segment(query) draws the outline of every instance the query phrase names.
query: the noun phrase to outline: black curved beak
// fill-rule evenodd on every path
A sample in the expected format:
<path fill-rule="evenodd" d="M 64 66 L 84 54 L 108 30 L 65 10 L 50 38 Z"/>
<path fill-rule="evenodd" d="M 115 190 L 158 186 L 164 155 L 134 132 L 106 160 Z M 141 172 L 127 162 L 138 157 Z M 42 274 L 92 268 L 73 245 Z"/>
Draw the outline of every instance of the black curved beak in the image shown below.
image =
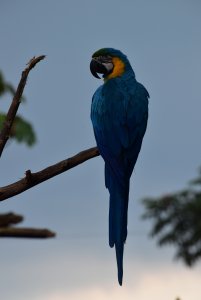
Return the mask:
<path fill-rule="evenodd" d="M 99 79 L 101 79 L 101 77 L 96 73 L 100 73 L 104 75 L 102 76 L 106 76 L 108 74 L 108 70 L 107 69 L 101 62 L 96 59 L 92 58 L 90 65 L 90 70 L 93 76 Z"/>

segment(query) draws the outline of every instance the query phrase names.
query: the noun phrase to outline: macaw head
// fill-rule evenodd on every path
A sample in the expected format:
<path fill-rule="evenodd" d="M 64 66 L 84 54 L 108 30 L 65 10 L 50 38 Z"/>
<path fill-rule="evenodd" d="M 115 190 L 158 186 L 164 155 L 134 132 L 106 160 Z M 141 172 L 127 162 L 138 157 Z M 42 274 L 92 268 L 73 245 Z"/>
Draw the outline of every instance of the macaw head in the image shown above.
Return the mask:
<path fill-rule="evenodd" d="M 98 74 L 98 73 L 103 74 L 103 78 L 107 80 L 108 79 L 116 77 L 122 75 L 129 66 L 130 68 L 130 64 L 126 56 L 119 50 L 118 50 L 111 48 L 103 48 L 93 53 L 92 58 L 90 65 L 90 69 L 93 76 L 100 79 L 101 78 Z"/>

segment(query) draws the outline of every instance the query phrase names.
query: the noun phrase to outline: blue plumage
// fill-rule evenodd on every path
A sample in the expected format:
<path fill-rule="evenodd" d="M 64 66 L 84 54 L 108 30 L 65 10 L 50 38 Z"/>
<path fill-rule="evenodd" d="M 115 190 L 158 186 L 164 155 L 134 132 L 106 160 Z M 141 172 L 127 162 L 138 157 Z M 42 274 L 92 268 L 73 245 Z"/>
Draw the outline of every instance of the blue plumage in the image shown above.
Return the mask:
<path fill-rule="evenodd" d="M 109 243 L 110 247 L 115 246 L 118 271 L 118 280 L 120 285 L 122 285 L 123 271 L 123 257 L 124 245 L 127 235 L 127 214 L 129 194 L 129 181 L 139 153 L 140 151 L 143 138 L 147 126 L 148 112 L 148 99 L 149 95 L 144 86 L 136 81 L 134 72 L 126 56 L 118 50 L 110 48 L 105 48 L 96 52 L 92 57 L 109 57 L 113 64 L 113 68 L 110 73 L 105 75 L 104 84 L 99 87 L 93 96 L 91 110 L 91 118 L 94 130 L 96 140 L 99 151 L 105 162 L 105 184 L 109 191 L 110 195 L 109 222 Z M 116 60 L 113 58 L 118 58 L 124 65 L 124 69 L 118 76 L 118 71 L 115 67 Z M 117 75 L 111 76 L 115 71 Z"/>

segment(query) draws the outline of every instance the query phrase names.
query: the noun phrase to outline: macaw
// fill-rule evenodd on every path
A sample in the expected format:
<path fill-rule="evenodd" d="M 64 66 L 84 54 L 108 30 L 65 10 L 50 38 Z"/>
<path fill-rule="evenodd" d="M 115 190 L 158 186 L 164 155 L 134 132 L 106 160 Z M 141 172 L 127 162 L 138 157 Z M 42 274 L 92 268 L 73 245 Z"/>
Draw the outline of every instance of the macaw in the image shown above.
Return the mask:
<path fill-rule="evenodd" d="M 148 111 L 148 102 L 149 94 L 145 87 L 136 80 L 134 72 L 126 56 L 121 51 L 111 48 L 103 48 L 93 53 L 90 65 L 90 69 L 93 76 L 97 78 L 101 78 L 98 74 L 102 74 L 104 82 L 95 92 L 92 99 L 91 112 L 91 117 L 96 141 L 99 151 L 105 162 L 105 185 L 108 190 L 110 195 L 109 214 L 109 244 L 111 248 L 115 246 L 118 274 L 118 282 L 122 286 L 123 272 L 123 258 L 124 246 L 127 236 L 127 215 L 129 196 L 129 182 L 140 151 L 143 138 L 147 127 Z"/>

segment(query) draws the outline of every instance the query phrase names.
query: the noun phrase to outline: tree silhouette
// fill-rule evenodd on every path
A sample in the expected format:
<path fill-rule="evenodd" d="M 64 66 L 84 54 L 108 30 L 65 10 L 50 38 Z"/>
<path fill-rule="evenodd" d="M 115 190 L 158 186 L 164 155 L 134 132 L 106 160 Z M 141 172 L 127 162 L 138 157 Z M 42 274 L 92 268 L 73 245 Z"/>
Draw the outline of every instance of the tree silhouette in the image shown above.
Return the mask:
<path fill-rule="evenodd" d="M 143 216 L 144 219 L 149 219 L 153 220 L 153 226 L 150 235 L 157 238 L 157 242 L 160 247 L 169 244 L 176 246 L 176 258 L 183 260 L 186 265 L 191 266 L 195 264 L 197 260 L 201 258 L 201 168 L 196 179 L 192 180 L 186 188 L 180 191 L 157 198 L 149 198 L 142 200 L 146 211 Z"/>

